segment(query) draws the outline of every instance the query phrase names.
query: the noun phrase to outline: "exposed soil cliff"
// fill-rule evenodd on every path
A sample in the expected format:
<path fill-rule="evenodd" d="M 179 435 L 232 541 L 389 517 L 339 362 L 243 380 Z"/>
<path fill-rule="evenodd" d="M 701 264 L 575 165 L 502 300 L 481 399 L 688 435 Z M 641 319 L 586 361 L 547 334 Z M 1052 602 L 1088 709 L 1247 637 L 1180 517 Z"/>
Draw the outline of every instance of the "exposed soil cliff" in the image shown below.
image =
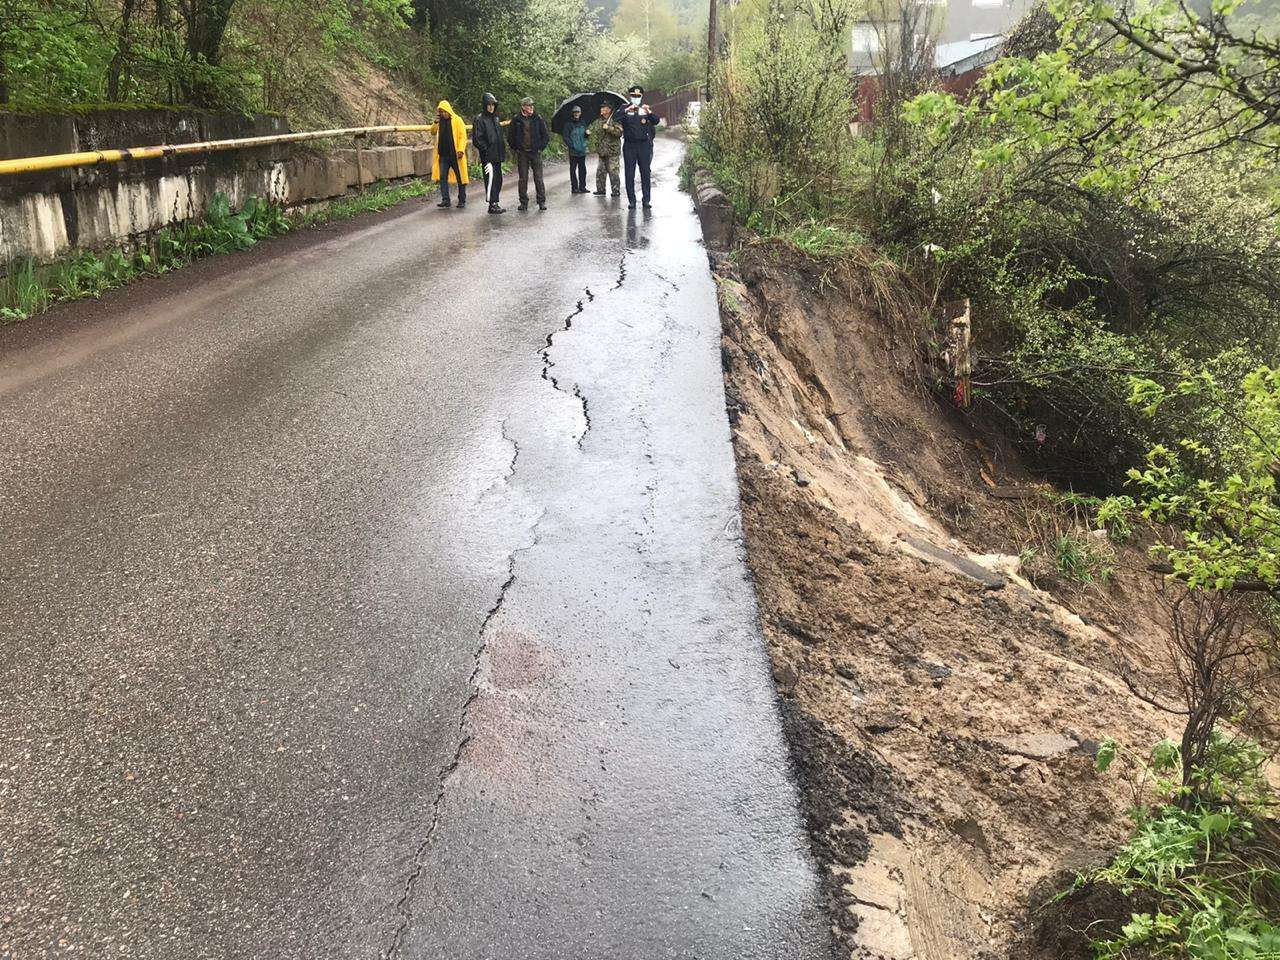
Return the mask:
<path fill-rule="evenodd" d="M 1132 696 L 1121 675 L 1152 674 L 1160 659 L 1158 588 L 1144 572 L 1141 550 L 1122 551 L 1106 587 L 1057 583 L 1052 594 L 1032 585 L 1017 556 L 1042 521 L 1037 488 L 995 439 L 977 436 L 916 385 L 910 349 L 894 345 L 887 325 L 867 307 L 865 294 L 779 247 L 749 246 L 718 267 L 724 329 L 723 356 L 741 482 L 746 537 L 794 755 L 805 789 L 815 849 L 825 868 L 846 955 L 929 960 L 1019 956 L 1071 956 L 1085 941 L 1061 920 L 1035 930 L 1041 905 L 1077 870 L 1103 858 L 1127 834 L 1126 810 L 1132 798 L 1119 777 L 1096 774 L 1093 755 L 1104 736 L 1142 747 L 1175 731 L 1175 721 Z"/>

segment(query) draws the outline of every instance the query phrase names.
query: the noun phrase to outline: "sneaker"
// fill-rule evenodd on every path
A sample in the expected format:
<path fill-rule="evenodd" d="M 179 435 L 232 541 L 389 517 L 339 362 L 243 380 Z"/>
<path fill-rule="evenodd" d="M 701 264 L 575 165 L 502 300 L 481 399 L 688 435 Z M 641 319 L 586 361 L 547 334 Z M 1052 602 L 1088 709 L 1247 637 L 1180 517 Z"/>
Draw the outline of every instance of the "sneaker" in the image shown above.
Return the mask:
<path fill-rule="evenodd" d="M 500 214 L 506 211 L 497 204 L 495 203 L 489 205 L 488 209 L 488 213 L 493 214 Z"/>
<path fill-rule="evenodd" d="M 443 200 L 435 205 L 439 208 L 448 208 L 452 206 L 451 201 L 447 200 Z"/>

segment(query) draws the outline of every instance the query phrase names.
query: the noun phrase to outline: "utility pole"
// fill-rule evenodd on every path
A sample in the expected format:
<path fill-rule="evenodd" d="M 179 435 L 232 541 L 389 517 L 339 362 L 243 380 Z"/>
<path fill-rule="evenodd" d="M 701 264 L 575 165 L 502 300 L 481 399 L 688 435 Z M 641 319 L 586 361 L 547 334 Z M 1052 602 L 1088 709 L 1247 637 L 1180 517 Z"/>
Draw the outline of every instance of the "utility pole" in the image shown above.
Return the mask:
<path fill-rule="evenodd" d="M 708 29 L 707 64 L 705 99 L 709 102 L 712 98 L 712 89 L 718 50 L 718 13 L 717 0 L 709 0 Z"/>

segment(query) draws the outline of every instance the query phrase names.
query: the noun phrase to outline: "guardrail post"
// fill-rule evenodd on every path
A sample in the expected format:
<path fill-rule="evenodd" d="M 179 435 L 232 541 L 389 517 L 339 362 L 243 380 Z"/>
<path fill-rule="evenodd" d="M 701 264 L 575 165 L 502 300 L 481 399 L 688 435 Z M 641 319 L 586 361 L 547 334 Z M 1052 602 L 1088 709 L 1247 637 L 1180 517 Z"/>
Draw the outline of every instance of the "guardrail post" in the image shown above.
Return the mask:
<path fill-rule="evenodd" d="M 365 185 L 363 177 L 361 156 L 362 156 L 361 144 L 364 142 L 366 135 L 362 133 L 355 136 L 355 159 L 357 172 L 358 192 L 362 195 L 365 191 Z"/>

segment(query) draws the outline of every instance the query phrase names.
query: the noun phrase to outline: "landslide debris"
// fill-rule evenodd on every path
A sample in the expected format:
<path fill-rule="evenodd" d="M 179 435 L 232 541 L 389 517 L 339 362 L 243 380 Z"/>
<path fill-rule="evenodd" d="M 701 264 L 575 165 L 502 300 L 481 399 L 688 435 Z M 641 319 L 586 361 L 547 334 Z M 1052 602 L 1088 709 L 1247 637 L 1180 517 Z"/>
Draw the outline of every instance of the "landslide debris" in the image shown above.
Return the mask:
<path fill-rule="evenodd" d="M 1095 773 L 1094 756 L 1103 737 L 1147 745 L 1173 732 L 1172 720 L 1131 695 L 1119 668 L 1147 669 L 1159 660 L 1159 627 L 1149 612 L 1154 589 L 1136 552 L 1106 586 L 1064 585 L 1057 597 L 1031 586 L 1019 564 L 1020 538 L 1034 528 L 1035 496 L 1007 496 L 1008 490 L 1035 490 L 1031 479 L 993 437 L 979 437 L 918 386 L 910 345 L 897 344 L 855 284 L 836 282 L 820 266 L 776 246 L 757 244 L 718 264 L 725 379 L 740 479 L 745 535 L 787 731 L 804 795 L 813 848 L 820 862 L 844 956 L 927 960 L 1074 956 L 1046 903 L 1075 872 L 1102 861 L 1127 835 L 1125 784 Z"/>

